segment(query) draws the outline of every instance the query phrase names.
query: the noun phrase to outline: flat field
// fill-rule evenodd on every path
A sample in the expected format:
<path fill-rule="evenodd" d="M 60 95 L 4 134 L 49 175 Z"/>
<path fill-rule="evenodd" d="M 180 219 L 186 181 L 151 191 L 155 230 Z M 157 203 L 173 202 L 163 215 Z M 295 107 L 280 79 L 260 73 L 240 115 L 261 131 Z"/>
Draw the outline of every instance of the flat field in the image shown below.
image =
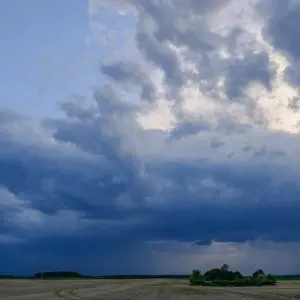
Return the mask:
<path fill-rule="evenodd" d="M 11 300 L 77 300 L 81 299 L 98 300 L 145 300 L 208 300 L 237 300 L 241 299 L 246 300 L 263 300 L 272 299 L 276 300 L 285 299 L 300 299 L 300 281 L 284 281 L 273 287 L 225 287 L 191 287 L 186 280 L 144 280 L 42 280 L 0 280 L 0 299 Z"/>

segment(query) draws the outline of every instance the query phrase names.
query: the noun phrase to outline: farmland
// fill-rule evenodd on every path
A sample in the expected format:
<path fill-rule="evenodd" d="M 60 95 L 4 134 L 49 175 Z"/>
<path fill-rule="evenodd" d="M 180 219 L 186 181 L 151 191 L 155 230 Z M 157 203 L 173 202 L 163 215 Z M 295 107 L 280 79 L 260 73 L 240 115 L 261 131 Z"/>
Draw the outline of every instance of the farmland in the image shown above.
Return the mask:
<path fill-rule="evenodd" d="M 259 299 L 264 300 L 271 299 L 275 300 L 286 299 L 300 299 L 300 281 L 289 281 L 279 282 L 276 286 L 260 287 L 213 287 L 189 286 L 187 280 L 163 280 L 159 279 L 129 280 L 122 280 L 0 280 L 0 299 L 11 300 L 75 300 L 83 299 L 96 300 L 101 299 L 110 300 L 126 299 L 147 300 L 194 300 L 199 299 L 216 300 L 231 299 L 235 300 L 242 299 L 252 300 Z"/>

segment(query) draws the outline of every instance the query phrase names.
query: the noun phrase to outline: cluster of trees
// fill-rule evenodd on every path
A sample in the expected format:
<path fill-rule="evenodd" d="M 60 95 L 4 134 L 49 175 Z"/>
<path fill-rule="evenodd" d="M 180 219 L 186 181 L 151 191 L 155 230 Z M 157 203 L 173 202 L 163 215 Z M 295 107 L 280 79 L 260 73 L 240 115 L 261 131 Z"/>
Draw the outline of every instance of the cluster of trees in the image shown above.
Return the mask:
<path fill-rule="evenodd" d="M 215 268 L 205 272 L 203 276 L 199 270 L 193 270 L 192 274 L 189 279 L 189 280 L 192 285 L 215 286 L 253 286 L 272 285 L 276 285 L 276 279 L 271 275 L 266 275 L 263 270 L 260 269 L 254 272 L 252 276 L 243 276 L 240 272 L 236 271 L 234 272 L 229 270 L 229 267 L 226 263 L 219 268 Z"/>

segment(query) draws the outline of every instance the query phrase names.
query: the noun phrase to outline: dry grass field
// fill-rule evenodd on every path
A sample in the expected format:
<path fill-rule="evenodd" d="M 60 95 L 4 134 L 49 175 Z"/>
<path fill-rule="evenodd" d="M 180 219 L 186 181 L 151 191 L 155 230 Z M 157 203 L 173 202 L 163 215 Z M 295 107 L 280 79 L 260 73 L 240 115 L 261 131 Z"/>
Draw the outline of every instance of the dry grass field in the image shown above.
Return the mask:
<path fill-rule="evenodd" d="M 7 300 L 77 300 L 82 299 L 99 300 L 103 299 L 108 300 L 124 300 L 186 300 L 229 300 L 227 299 L 237 300 L 241 299 L 246 300 L 272 299 L 276 300 L 283 299 L 300 299 L 300 281 L 288 281 L 279 283 L 277 286 L 269 287 L 245 287 L 241 288 L 237 287 L 226 288 L 216 287 L 192 287 L 184 280 L 117 280 L 46 280 L 42 281 L 36 280 L 0 280 L 0 299 Z"/>

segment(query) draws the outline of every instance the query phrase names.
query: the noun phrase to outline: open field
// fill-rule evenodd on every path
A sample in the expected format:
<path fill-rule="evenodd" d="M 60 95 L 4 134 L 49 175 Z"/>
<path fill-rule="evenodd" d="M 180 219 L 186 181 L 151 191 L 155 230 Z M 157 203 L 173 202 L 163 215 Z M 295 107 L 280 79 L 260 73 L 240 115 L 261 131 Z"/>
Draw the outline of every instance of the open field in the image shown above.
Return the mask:
<path fill-rule="evenodd" d="M 276 286 L 268 287 L 245 287 L 241 288 L 237 287 L 226 288 L 216 287 L 191 287 L 186 280 L 156 280 L 151 280 L 43 280 L 0 280 L 0 299 L 11 300 L 76 300 L 83 299 L 96 300 L 101 299 L 110 300 L 145 300 L 208 300 L 226 300 L 230 299 L 237 300 L 241 299 L 246 300 L 262 300 L 271 299 L 275 300 L 300 299 L 300 281 L 285 281 L 280 283 Z"/>

